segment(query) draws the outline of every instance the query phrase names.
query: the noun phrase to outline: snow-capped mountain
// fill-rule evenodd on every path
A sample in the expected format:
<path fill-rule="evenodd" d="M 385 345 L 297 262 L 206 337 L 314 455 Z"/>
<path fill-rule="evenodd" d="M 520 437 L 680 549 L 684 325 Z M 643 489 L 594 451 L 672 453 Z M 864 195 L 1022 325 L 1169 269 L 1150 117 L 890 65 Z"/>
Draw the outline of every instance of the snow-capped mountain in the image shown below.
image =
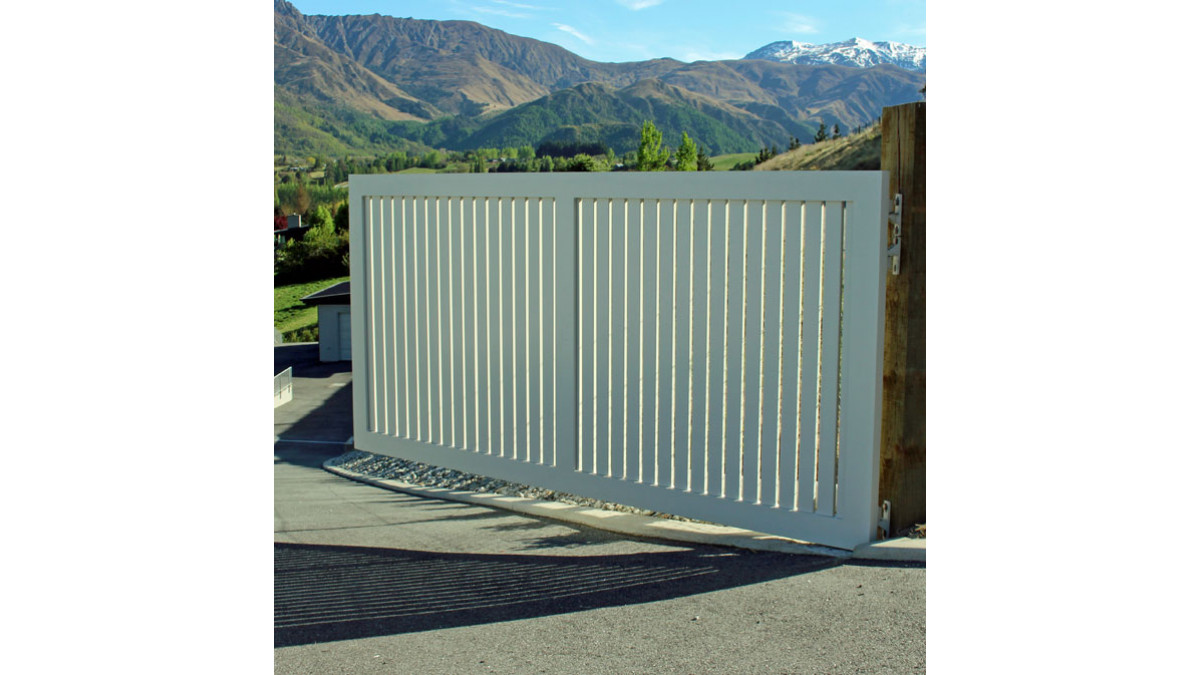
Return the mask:
<path fill-rule="evenodd" d="M 926 48 L 888 41 L 873 42 L 859 38 L 853 38 L 845 41 L 821 45 L 791 41 L 774 42 L 749 53 L 744 58 L 812 65 L 832 64 L 859 67 L 869 67 L 887 63 L 906 69 L 921 72 L 926 71 Z"/>

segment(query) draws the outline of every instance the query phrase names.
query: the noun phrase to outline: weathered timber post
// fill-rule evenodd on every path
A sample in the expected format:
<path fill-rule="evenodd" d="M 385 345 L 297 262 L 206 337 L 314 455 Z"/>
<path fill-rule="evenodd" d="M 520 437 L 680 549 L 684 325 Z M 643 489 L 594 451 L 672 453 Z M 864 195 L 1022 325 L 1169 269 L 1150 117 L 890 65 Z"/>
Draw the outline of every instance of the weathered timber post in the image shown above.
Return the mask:
<path fill-rule="evenodd" d="M 925 179 L 925 102 L 883 108 L 881 169 L 890 172 L 889 195 L 902 194 L 900 264 L 899 275 L 887 275 L 879 500 L 891 502 L 890 529 L 891 535 L 910 526 L 926 522 L 925 478 L 926 384 L 925 361 Z"/>

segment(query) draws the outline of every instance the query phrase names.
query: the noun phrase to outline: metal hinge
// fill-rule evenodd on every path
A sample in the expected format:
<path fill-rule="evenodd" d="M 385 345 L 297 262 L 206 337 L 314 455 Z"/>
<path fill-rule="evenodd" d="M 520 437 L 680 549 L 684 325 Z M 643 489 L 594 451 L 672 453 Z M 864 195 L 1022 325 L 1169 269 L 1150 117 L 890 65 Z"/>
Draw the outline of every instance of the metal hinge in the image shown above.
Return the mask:
<path fill-rule="evenodd" d="M 889 233 L 889 244 L 887 248 L 887 255 L 890 263 L 892 275 L 898 275 L 900 271 L 901 231 L 901 219 L 902 197 L 901 193 L 896 193 L 893 198 L 892 212 L 888 213 Z"/>
<path fill-rule="evenodd" d="M 891 505 L 890 500 L 884 500 L 881 509 L 881 516 L 878 523 L 878 527 L 883 531 L 883 536 L 885 539 L 890 537 L 890 527 Z"/>

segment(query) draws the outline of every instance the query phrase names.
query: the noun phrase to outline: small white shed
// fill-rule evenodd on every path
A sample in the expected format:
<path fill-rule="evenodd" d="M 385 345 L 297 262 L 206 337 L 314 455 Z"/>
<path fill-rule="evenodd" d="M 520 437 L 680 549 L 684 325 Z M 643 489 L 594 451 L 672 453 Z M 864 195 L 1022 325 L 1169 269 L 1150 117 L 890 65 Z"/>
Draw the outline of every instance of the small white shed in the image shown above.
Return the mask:
<path fill-rule="evenodd" d="M 321 362 L 351 361 L 351 327 L 350 282 L 346 280 L 300 299 L 307 305 L 318 307 L 319 358 Z"/>

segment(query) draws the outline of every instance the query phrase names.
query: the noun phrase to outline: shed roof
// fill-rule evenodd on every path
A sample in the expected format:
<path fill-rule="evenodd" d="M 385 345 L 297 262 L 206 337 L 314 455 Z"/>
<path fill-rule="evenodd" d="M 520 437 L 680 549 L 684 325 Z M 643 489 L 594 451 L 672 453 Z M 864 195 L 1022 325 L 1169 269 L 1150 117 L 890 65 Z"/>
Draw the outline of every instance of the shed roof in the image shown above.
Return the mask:
<path fill-rule="evenodd" d="M 301 298 L 302 302 L 308 305 L 350 304 L 350 281 L 343 281 Z"/>

